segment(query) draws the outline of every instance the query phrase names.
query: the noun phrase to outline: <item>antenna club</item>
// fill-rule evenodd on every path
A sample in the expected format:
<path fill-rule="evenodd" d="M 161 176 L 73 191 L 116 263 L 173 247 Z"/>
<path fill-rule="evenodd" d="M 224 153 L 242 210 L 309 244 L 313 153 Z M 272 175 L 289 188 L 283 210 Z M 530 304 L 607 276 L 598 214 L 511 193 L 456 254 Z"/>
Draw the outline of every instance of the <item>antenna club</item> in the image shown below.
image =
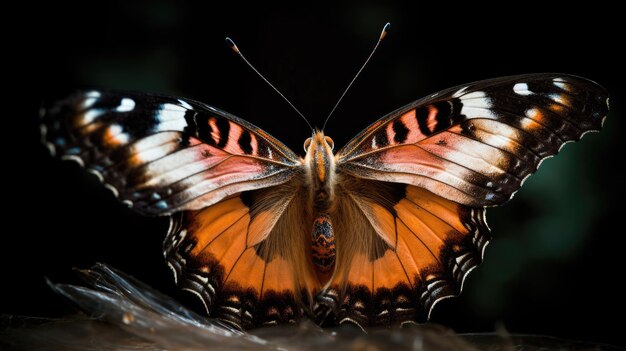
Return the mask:
<path fill-rule="evenodd" d="M 237 46 L 234 42 L 233 40 L 228 37 L 226 37 L 225 40 L 227 44 L 235 53 L 239 54 L 240 52 L 239 48 Z"/>
<path fill-rule="evenodd" d="M 391 25 L 388 21 L 383 28 L 380 36 L 379 41 L 382 41 L 386 36 L 387 35 Z"/>

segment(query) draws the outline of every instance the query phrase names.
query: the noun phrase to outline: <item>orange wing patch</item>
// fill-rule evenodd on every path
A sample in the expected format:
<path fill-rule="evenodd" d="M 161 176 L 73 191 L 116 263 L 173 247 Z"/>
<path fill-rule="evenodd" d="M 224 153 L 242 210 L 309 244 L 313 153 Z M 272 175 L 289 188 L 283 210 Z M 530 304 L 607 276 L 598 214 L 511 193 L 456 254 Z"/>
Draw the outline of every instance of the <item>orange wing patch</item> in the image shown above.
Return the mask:
<path fill-rule="evenodd" d="M 287 185 L 283 190 L 271 189 L 237 195 L 203 210 L 186 212 L 173 217 L 170 231 L 164 245 L 166 259 L 175 274 L 178 285 L 200 297 L 211 317 L 217 318 L 243 329 L 266 325 L 295 323 L 303 314 L 319 289 L 319 284 L 311 266 L 307 261 L 309 257 L 304 236 L 294 236 L 284 228 L 296 229 L 299 225 L 301 216 L 294 216 L 298 211 L 302 213 L 300 202 L 292 196 L 284 196 L 283 192 L 293 192 Z M 259 221 L 263 221 L 268 232 L 264 235 L 258 235 Z M 248 237 L 252 232 L 254 241 Z"/>
<path fill-rule="evenodd" d="M 394 201 L 385 205 L 386 210 L 379 208 L 368 215 L 373 228 L 387 228 L 384 237 L 394 239 L 391 246 L 388 240 L 378 239 L 388 244 L 383 251 L 363 249 L 353 254 L 350 262 L 342 262 L 350 267 L 345 270 L 338 270 L 318 299 L 316 309 L 318 315 L 334 319 L 334 323 L 353 323 L 364 326 L 399 324 L 405 322 L 427 320 L 433 307 L 439 300 L 459 294 L 466 275 L 482 261 L 483 251 L 490 237 L 490 232 L 484 220 L 484 209 L 472 209 L 445 199 L 421 188 L 399 184 L 386 185 L 397 188 L 392 193 L 388 188 L 382 196 Z M 346 241 L 345 235 L 353 237 L 358 234 L 336 232 L 338 243 Z M 393 226 L 376 224 L 380 221 L 387 222 L 393 217 Z M 380 185 L 368 184 L 369 189 L 381 189 Z M 369 199 L 355 197 L 355 201 L 366 203 Z M 347 189 L 355 194 L 359 189 Z M 336 223 L 347 218 L 335 218 Z"/>

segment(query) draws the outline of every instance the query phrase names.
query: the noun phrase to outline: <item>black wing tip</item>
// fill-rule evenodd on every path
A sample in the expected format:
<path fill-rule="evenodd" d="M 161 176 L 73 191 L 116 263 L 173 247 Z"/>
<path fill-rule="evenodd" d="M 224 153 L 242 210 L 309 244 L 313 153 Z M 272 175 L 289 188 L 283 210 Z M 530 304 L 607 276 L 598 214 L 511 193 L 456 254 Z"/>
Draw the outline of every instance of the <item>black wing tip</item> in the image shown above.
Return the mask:
<path fill-rule="evenodd" d="M 593 109 L 590 113 L 593 120 L 600 122 L 597 130 L 590 130 L 593 131 L 599 131 L 610 111 L 610 94 L 606 88 L 594 80 L 581 76 L 570 74 L 562 74 L 554 73 L 549 76 L 555 82 L 560 82 L 560 79 L 570 79 L 581 85 L 583 89 L 587 90 L 588 102 Z M 562 82 L 567 83 L 567 81 L 563 80 Z"/>

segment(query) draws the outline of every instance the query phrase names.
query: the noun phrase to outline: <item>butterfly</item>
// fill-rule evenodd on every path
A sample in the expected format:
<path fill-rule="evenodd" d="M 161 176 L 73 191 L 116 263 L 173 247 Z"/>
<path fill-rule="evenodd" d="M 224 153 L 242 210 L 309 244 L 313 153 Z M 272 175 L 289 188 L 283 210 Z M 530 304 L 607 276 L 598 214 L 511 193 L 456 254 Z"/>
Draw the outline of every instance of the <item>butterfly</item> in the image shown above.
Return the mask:
<path fill-rule="evenodd" d="M 485 219 L 486 208 L 506 203 L 546 158 L 556 154 L 566 142 L 579 140 L 586 132 L 600 130 L 608 111 L 608 93 L 591 80 L 564 74 L 528 74 L 481 81 L 447 89 L 410 103 L 377 120 L 335 153 L 333 140 L 321 130 L 314 130 L 304 144 L 305 154 L 300 156 L 257 126 L 216 108 L 190 99 L 141 93 L 106 91 L 81 91 L 47 107 L 42 114 L 42 139 L 54 155 L 76 161 L 98 177 L 123 202 L 142 215 L 171 217 L 163 253 L 178 285 L 201 298 L 208 314 L 243 329 L 296 322 L 305 315 L 324 325 L 352 323 L 362 326 L 383 326 L 426 321 L 437 301 L 460 294 L 465 277 L 480 263 L 491 235 Z"/>

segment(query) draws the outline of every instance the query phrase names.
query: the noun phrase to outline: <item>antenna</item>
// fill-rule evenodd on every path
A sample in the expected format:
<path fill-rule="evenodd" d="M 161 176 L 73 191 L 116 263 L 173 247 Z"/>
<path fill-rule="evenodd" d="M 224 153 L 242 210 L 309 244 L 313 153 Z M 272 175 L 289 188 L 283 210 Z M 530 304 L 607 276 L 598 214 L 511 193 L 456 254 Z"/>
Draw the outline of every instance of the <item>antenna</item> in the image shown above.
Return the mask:
<path fill-rule="evenodd" d="M 342 94 L 333 108 L 325 120 L 323 125 L 322 130 L 324 129 L 326 124 L 331 116 L 334 112 L 342 100 L 357 78 L 368 63 L 384 38 L 385 38 L 391 25 L 388 21 L 385 25 L 382 30 L 379 38 L 375 46 L 366 60 Z"/>
<path fill-rule="evenodd" d="M 227 44 L 235 53 L 239 55 L 248 66 L 259 76 L 272 88 L 303 118 L 311 130 L 313 130 L 313 128 L 309 122 L 306 118 L 287 98 L 273 85 L 250 63 L 241 52 L 233 40 L 228 37 L 225 38 Z"/>

